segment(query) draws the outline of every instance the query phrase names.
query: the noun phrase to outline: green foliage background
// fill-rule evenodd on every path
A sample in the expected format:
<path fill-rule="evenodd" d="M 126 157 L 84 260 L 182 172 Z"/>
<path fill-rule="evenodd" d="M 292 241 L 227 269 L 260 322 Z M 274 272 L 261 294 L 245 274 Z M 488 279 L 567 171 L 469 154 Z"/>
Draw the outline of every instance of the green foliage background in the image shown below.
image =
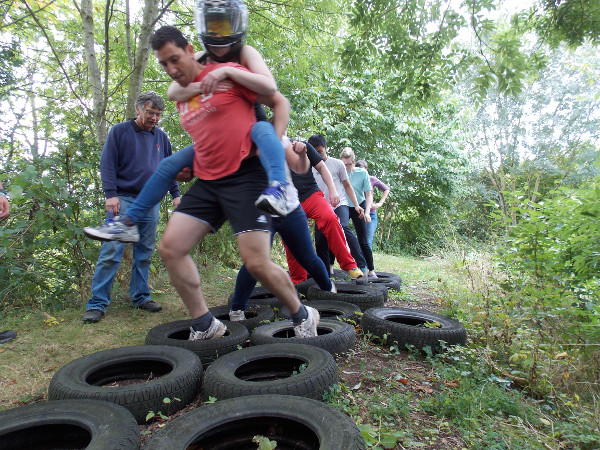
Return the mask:
<path fill-rule="evenodd" d="M 533 0 L 509 16 L 501 14 L 502 0 L 371 0 L 286 0 L 279 2 L 248 0 L 250 27 L 247 43 L 259 49 L 293 107 L 288 134 L 302 140 L 316 133 L 325 134 L 332 156 L 349 145 L 392 190 L 380 213 L 375 251 L 424 257 L 452 256 L 456 268 L 468 278 L 469 284 L 444 299 L 445 312 L 467 324 L 471 349 L 456 349 L 432 364 L 450 381 L 466 377 L 460 391 L 445 390 L 421 404 L 422 410 L 448 419 L 474 448 L 500 448 L 504 433 L 495 426 L 505 420 L 513 428 L 532 419 L 533 409 L 514 409 L 520 395 L 503 387 L 512 382 L 524 395 L 545 401 L 539 408 L 556 418 L 556 427 L 543 438 L 577 448 L 597 448 L 600 322 L 599 173 L 600 112 L 600 11 L 597 0 L 565 1 Z M 148 37 L 142 34 L 143 13 L 156 6 L 155 26 L 176 24 L 199 49 L 193 26 L 193 2 L 145 0 L 141 2 L 42 1 L 0 2 L 0 106 L 4 113 L 0 128 L 0 178 L 11 195 L 11 216 L 0 224 L 0 317 L 34 309 L 43 314 L 70 307 L 81 308 L 88 297 L 99 244 L 85 238 L 80 229 L 103 221 L 103 196 L 98 168 L 104 133 L 111 126 L 126 119 L 136 67 L 147 59 L 141 89 L 165 94 L 169 81 L 152 56 L 139 51 Z M 199 266 L 236 269 L 240 263 L 228 226 L 193 252 Z M 384 430 L 391 446 L 400 438 L 395 421 L 385 422 L 387 410 L 376 410 L 361 427 L 375 449 Z M 190 145 L 173 104 L 169 102 L 161 124 L 176 149 Z M 86 4 L 92 12 L 94 49 L 98 72 L 91 67 L 82 12 Z M 127 296 L 127 262 L 117 277 L 115 291 Z M 155 280 L 165 279 L 160 258 L 155 254 L 151 270 Z M 408 398 L 392 397 L 399 416 L 406 417 Z M 161 205 L 160 235 L 168 219 L 170 200 Z M 356 407 L 347 397 L 341 409 Z"/>

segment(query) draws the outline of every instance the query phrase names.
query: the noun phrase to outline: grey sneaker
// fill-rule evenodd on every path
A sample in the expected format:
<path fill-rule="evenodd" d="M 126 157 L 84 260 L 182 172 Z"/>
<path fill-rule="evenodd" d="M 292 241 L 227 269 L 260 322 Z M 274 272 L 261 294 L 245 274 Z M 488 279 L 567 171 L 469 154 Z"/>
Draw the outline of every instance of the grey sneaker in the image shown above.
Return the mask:
<path fill-rule="evenodd" d="M 96 228 L 88 227 L 82 228 L 85 235 L 93 239 L 103 241 L 118 241 L 128 243 L 135 243 L 139 241 L 139 233 L 137 225 L 129 226 L 126 225 L 121 221 L 119 216 L 117 216 L 112 219 L 106 219 L 105 224 L 104 224 Z"/>
<path fill-rule="evenodd" d="M 305 306 L 308 316 L 302 323 L 293 327 L 294 329 L 295 336 L 301 338 L 306 338 L 313 337 L 317 336 L 317 327 L 319 323 L 320 316 L 319 312 L 315 309 L 309 306 Z"/>
<path fill-rule="evenodd" d="M 226 333 L 227 327 L 222 322 L 217 319 L 213 317 L 210 327 L 204 332 L 196 331 L 190 326 L 190 335 L 188 340 L 192 341 L 203 340 L 215 339 L 221 337 Z"/>
<path fill-rule="evenodd" d="M 284 217 L 287 215 L 287 197 L 284 185 L 276 181 L 274 181 L 268 188 L 264 190 L 255 203 L 255 206 L 259 209 L 268 213 L 278 215 Z"/>
<path fill-rule="evenodd" d="M 246 319 L 245 314 L 243 310 L 239 310 L 237 311 L 230 310 L 229 313 L 229 317 L 230 321 L 242 321 Z"/>

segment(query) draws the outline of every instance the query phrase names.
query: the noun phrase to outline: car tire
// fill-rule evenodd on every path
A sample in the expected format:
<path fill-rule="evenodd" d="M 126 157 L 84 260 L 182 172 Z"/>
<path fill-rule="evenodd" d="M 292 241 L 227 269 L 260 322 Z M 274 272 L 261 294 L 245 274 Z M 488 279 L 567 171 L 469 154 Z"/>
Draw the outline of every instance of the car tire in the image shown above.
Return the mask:
<path fill-rule="evenodd" d="M 0 448 L 8 449 L 84 448 L 91 450 L 118 449 L 123 450 L 140 449 L 140 432 L 135 419 L 127 409 L 115 404 L 97 400 L 78 399 L 76 400 L 59 400 L 33 404 L 0 412 Z"/>
<path fill-rule="evenodd" d="M 250 333 L 255 328 L 261 325 L 274 321 L 275 315 L 273 309 L 266 305 L 253 305 L 247 307 L 245 311 L 246 320 L 238 321 L 236 322 L 245 326 Z M 209 308 L 209 311 L 218 319 L 225 322 L 227 326 L 229 323 L 229 316 L 230 306 L 225 305 Z"/>
<path fill-rule="evenodd" d="M 318 335 L 313 337 L 305 338 L 297 338 L 294 333 L 293 324 L 290 320 L 279 321 L 258 327 L 250 334 L 250 345 L 261 345 L 277 343 L 283 343 L 311 345 L 326 350 L 334 356 L 345 353 L 354 347 L 356 338 L 354 327 L 348 324 L 336 320 L 322 319 L 317 328 Z"/>
<path fill-rule="evenodd" d="M 356 322 L 360 313 L 360 308 L 353 304 L 346 302 L 327 300 L 310 300 L 303 303 L 307 306 L 309 306 L 319 311 L 321 319 L 328 319 L 337 320 L 345 322 Z M 288 308 L 284 306 L 279 311 L 278 316 L 283 319 L 291 319 L 291 315 Z"/>
<path fill-rule="evenodd" d="M 200 359 L 203 367 L 207 367 L 210 363 L 222 355 L 229 353 L 247 345 L 249 333 L 246 327 L 240 323 L 236 322 L 227 322 L 227 330 L 224 336 L 217 339 L 190 341 L 188 340 L 190 332 L 191 320 L 182 320 L 162 324 L 150 329 L 147 334 L 145 341 L 146 345 L 164 345 L 183 348 L 194 352 Z"/>
<path fill-rule="evenodd" d="M 293 449 L 364 450 L 365 444 L 361 434 L 355 423 L 347 416 L 340 411 L 326 404 L 307 398 L 283 395 L 262 395 L 233 398 L 221 401 L 198 408 L 171 421 L 153 435 L 144 448 L 148 450 L 182 450 L 188 448 L 220 448 L 225 449 L 256 448 L 257 444 L 251 441 L 255 436 L 260 435 L 278 443 L 278 448 Z"/>
<path fill-rule="evenodd" d="M 377 272 L 377 278 L 371 277 L 368 278 L 369 282 L 374 284 L 378 284 L 385 285 L 388 289 L 392 289 L 397 291 L 401 291 L 402 281 L 400 276 L 396 274 L 383 272 Z"/>
<path fill-rule="evenodd" d="M 369 278 L 368 281 L 363 281 L 359 284 L 356 280 L 350 281 L 344 281 L 336 282 L 336 287 L 339 292 L 343 291 L 347 286 L 351 286 L 366 287 L 379 291 L 383 296 L 383 304 L 387 303 L 388 297 L 388 287 L 384 284 L 372 283 L 373 278 Z M 383 306 L 382 304 L 378 306 Z"/>
<path fill-rule="evenodd" d="M 223 356 L 212 363 L 205 373 L 203 389 L 203 399 L 208 400 L 211 396 L 219 400 L 250 395 L 274 394 L 293 395 L 321 400 L 326 392 L 337 383 L 337 365 L 332 355 L 325 350 L 313 346 L 283 343 L 248 347 Z"/>
<path fill-rule="evenodd" d="M 314 286 L 316 285 L 316 281 L 312 278 L 309 278 L 294 285 L 297 291 L 301 296 L 306 297 L 307 293 L 309 287 Z"/>
<path fill-rule="evenodd" d="M 339 287 L 336 283 L 337 293 L 323 291 L 314 286 L 309 288 L 307 295 L 308 300 L 327 300 L 344 301 L 356 305 L 363 311 L 373 307 L 380 307 L 384 305 L 384 295 L 381 289 L 367 286 L 359 286 L 352 284 L 339 283 Z"/>
<path fill-rule="evenodd" d="M 170 412 L 176 412 L 192 402 L 200 392 L 202 369 L 201 361 L 194 354 L 184 349 L 162 346 L 133 346 L 100 351 L 72 361 L 56 371 L 49 384 L 48 400 L 82 399 L 101 400 L 117 404 L 128 409 L 139 424 L 144 423 L 148 411 L 164 410 L 163 398 L 180 399 L 170 404 Z M 106 387 L 112 382 L 143 379 L 152 375 L 155 379 L 113 387 Z"/>
<path fill-rule="evenodd" d="M 400 349 L 404 349 L 407 345 L 411 345 L 421 350 L 428 345 L 434 352 L 440 348 L 440 340 L 447 345 L 465 344 L 467 339 L 466 330 L 461 323 L 448 317 L 427 311 L 402 308 L 382 307 L 384 308 L 373 308 L 365 311 L 361 320 L 363 331 L 383 339 L 386 344 L 396 343 Z M 422 326 L 428 323 L 437 323 L 439 327 L 430 327 Z"/>
<path fill-rule="evenodd" d="M 248 300 L 248 306 L 262 305 L 269 306 L 273 308 L 280 308 L 283 304 L 278 298 L 265 287 L 258 286 L 254 288 L 250 297 Z M 231 306 L 233 299 L 234 293 L 231 293 L 228 298 L 228 306 Z"/>

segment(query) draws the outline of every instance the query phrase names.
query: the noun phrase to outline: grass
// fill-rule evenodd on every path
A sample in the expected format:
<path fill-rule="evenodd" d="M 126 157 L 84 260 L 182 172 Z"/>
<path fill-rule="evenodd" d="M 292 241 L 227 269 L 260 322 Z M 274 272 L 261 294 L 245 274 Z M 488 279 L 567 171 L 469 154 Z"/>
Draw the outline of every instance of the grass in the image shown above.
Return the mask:
<path fill-rule="evenodd" d="M 484 360 L 481 345 L 472 341 L 468 347 L 454 349 L 435 357 L 381 344 L 365 336 L 357 325 L 358 338 L 355 349 L 338 359 L 340 384 L 326 397 L 328 402 L 351 416 L 360 427 L 368 449 L 398 448 L 454 449 L 471 448 L 572 448 L 591 449 L 600 447 L 599 432 L 600 403 L 576 398 L 558 405 L 559 392 L 546 398 L 530 398 L 489 367 Z M 143 344 L 147 330 L 161 323 L 187 318 L 187 312 L 162 272 L 154 275 L 153 298 L 164 307 L 162 313 L 152 314 L 131 308 L 126 293 L 119 289 L 103 321 L 93 325 L 80 324 L 85 305 L 51 313 L 44 311 L 14 311 L 3 320 L 3 328 L 14 328 L 19 334 L 16 340 L 0 346 L 0 410 L 45 399 L 45 390 L 55 371 L 72 360 L 104 349 Z M 470 336 L 482 335 L 477 320 L 477 297 L 472 290 L 472 277 L 461 270 L 460 257 L 414 258 L 375 254 L 375 266 L 379 271 L 400 274 L 404 282 L 401 292 L 390 291 L 389 305 L 431 310 L 462 320 Z M 201 267 L 204 290 L 209 306 L 225 304 L 235 282 L 235 270 Z M 144 439 L 153 431 L 144 428 Z"/>

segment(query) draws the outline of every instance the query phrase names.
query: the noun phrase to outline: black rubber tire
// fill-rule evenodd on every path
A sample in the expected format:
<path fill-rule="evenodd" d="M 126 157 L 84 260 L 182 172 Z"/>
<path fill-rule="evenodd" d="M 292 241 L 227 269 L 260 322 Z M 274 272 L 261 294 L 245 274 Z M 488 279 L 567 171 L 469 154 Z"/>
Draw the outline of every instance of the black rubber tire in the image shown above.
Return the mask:
<path fill-rule="evenodd" d="M 323 291 L 315 287 L 309 288 L 307 295 L 308 300 L 327 300 L 344 301 L 358 306 L 363 312 L 368 309 L 374 307 L 380 307 L 384 305 L 384 294 L 380 288 L 374 288 L 366 286 L 359 286 L 352 284 L 346 284 L 340 283 L 338 287 L 336 283 L 337 293 Z"/>
<path fill-rule="evenodd" d="M 335 283 L 337 291 L 344 290 L 346 286 L 350 286 L 367 287 L 378 290 L 383 294 L 383 300 L 385 305 L 388 299 L 388 287 L 384 284 L 379 284 L 370 282 L 372 278 L 367 279 L 361 279 L 364 280 L 360 286 L 355 280 L 351 281 L 339 281 Z M 377 306 L 383 306 L 382 304 Z"/>
<path fill-rule="evenodd" d="M 80 399 L 76 400 L 60 400 L 33 404 L 0 412 L 0 449 L 67 449 L 84 448 L 89 450 L 122 449 L 120 450 L 140 449 L 140 433 L 136 421 L 129 411 L 121 406 L 103 401 Z"/>
<path fill-rule="evenodd" d="M 330 278 L 335 281 L 341 281 L 348 280 L 350 279 L 350 275 L 345 271 L 341 269 L 334 269 L 333 271 L 333 275 L 330 275 Z"/>
<path fill-rule="evenodd" d="M 293 325 L 291 321 L 287 320 L 280 321 L 258 327 L 250 334 L 250 342 L 251 346 L 278 343 L 303 344 L 314 346 L 326 350 L 334 356 L 345 353 L 354 347 L 356 338 L 354 327 L 346 323 L 335 320 L 327 319 L 322 319 L 317 328 L 318 336 L 307 338 L 296 338 L 294 334 Z"/>
<path fill-rule="evenodd" d="M 183 408 L 196 398 L 200 390 L 201 384 L 202 366 L 199 359 L 192 353 L 184 349 L 162 346 L 133 346 L 106 350 L 82 357 L 67 364 L 57 371 L 51 379 L 48 390 L 48 400 L 77 399 L 103 400 L 123 406 L 131 412 L 138 423 L 145 423 L 149 411 L 165 411 L 164 398 L 178 398 L 179 401 L 171 402 L 169 413 L 173 413 Z M 151 374 L 157 378 L 145 382 L 115 387 L 105 387 L 107 383 L 122 380 L 146 378 Z"/>
<path fill-rule="evenodd" d="M 268 323 L 273 322 L 275 318 L 275 314 L 272 308 L 266 305 L 253 305 L 246 308 L 245 312 L 246 320 L 236 322 L 245 326 L 249 332 L 261 325 Z M 212 314 L 218 319 L 229 325 L 229 315 L 230 307 L 226 305 L 209 308 Z"/>
<path fill-rule="evenodd" d="M 243 396 L 269 394 L 292 395 L 322 400 L 325 393 L 338 382 L 337 365 L 332 355 L 325 350 L 313 346 L 284 343 L 249 347 L 223 356 L 215 361 L 205 372 L 203 394 L 204 401 L 213 396 L 219 400 Z"/>
<path fill-rule="evenodd" d="M 440 348 L 440 341 L 444 341 L 448 345 L 465 344 L 467 339 L 466 331 L 463 325 L 454 319 L 427 311 L 403 308 L 383 307 L 366 310 L 361 320 L 363 331 L 379 337 L 387 344 L 397 343 L 401 350 L 405 349 L 407 345 L 413 345 L 419 350 L 429 345 L 434 352 Z M 440 328 L 432 328 L 421 326 L 427 322 L 440 324 Z"/>
<path fill-rule="evenodd" d="M 309 278 L 306 280 L 296 284 L 295 287 L 297 291 L 301 296 L 306 297 L 307 293 L 309 287 L 314 286 L 316 285 L 316 281 L 312 278 Z"/>
<path fill-rule="evenodd" d="M 183 348 L 194 352 L 201 360 L 203 367 L 206 367 L 218 357 L 236 350 L 240 347 L 246 347 L 249 333 L 245 326 L 237 322 L 227 322 L 227 331 L 221 338 L 208 340 L 196 341 L 189 341 L 191 320 L 182 320 L 162 324 L 150 329 L 147 334 L 145 341 L 146 345 L 164 345 Z"/>
<path fill-rule="evenodd" d="M 284 304 L 273 294 L 265 287 L 258 286 L 254 288 L 248 302 L 248 306 L 260 305 L 264 305 L 269 306 L 273 308 L 280 308 Z M 228 298 L 228 306 L 231 306 L 233 299 L 234 293 L 231 293 Z"/>
<path fill-rule="evenodd" d="M 360 313 L 360 308 L 353 304 L 339 301 L 321 300 L 310 300 L 303 303 L 307 306 L 310 306 L 319 311 L 321 319 L 326 319 L 339 320 L 345 322 L 352 321 L 356 322 Z M 285 319 L 291 319 L 291 315 L 287 307 L 283 306 L 278 313 L 279 317 Z"/>
<path fill-rule="evenodd" d="M 401 291 L 402 281 L 400 276 L 396 274 L 383 272 L 377 272 L 377 278 L 369 277 L 368 279 L 370 283 L 376 284 L 380 284 L 385 285 L 388 289 L 392 289 L 397 291 Z"/>
<path fill-rule="evenodd" d="M 234 398 L 216 402 L 191 411 L 169 422 L 161 429 L 154 433 L 144 448 L 148 450 L 182 450 L 188 448 L 198 448 L 227 450 L 248 449 L 258 447 L 251 441 L 254 436 L 261 435 L 277 442 L 277 449 L 284 450 L 296 449 L 301 450 L 315 449 L 338 450 L 365 450 L 365 444 L 361 434 L 354 422 L 340 411 L 326 404 L 307 398 L 283 395 L 261 395 Z"/>

